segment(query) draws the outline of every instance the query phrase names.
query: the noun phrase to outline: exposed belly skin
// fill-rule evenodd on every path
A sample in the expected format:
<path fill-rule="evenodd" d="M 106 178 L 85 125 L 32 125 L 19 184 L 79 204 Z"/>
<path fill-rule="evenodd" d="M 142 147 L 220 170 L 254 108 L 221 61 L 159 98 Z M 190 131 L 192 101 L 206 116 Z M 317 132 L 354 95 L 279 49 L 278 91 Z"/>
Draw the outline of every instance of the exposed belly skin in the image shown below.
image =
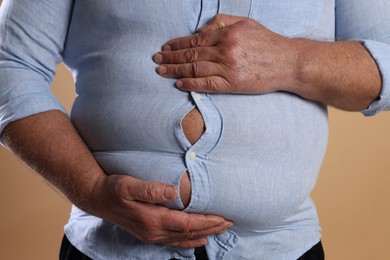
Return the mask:
<path fill-rule="evenodd" d="M 183 129 L 183 133 L 191 144 L 193 144 L 200 138 L 203 133 L 205 129 L 204 122 L 202 117 L 198 109 L 194 108 L 184 117 L 181 124 Z M 185 207 L 189 204 L 191 193 L 191 189 L 190 178 L 187 170 L 183 175 L 180 180 L 180 197 L 183 204 Z"/>

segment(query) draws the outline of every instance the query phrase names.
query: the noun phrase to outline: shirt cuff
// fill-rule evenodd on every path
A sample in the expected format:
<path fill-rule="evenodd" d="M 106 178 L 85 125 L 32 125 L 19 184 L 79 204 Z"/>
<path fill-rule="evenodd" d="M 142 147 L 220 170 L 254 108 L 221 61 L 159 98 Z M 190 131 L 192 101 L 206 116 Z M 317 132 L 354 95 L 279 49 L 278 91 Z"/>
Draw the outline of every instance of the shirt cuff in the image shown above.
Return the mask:
<path fill-rule="evenodd" d="M 0 96 L 0 135 L 6 126 L 10 123 L 19 119 L 32 115 L 51 110 L 59 110 L 65 113 L 67 113 L 63 106 L 59 103 L 52 93 L 49 86 L 45 82 L 31 81 L 25 81 L 7 89 L 8 91 Z"/>
<path fill-rule="evenodd" d="M 382 79 L 382 87 L 380 95 L 376 100 L 372 102 L 368 108 L 362 111 L 363 114 L 367 116 L 371 116 L 376 114 L 384 110 L 390 110 L 390 45 L 382 42 L 370 40 L 364 40 L 360 42 L 362 42 L 366 49 L 370 52 L 376 63 L 379 69 Z"/>

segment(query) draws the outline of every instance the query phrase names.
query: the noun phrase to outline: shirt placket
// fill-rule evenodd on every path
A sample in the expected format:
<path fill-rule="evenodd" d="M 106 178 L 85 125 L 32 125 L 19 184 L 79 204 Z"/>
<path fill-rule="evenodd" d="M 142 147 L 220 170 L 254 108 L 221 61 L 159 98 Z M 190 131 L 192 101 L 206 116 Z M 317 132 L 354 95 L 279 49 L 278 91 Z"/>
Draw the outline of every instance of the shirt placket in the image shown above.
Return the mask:
<path fill-rule="evenodd" d="M 208 170 L 207 166 L 209 157 L 208 156 L 217 144 L 222 133 L 222 119 L 217 109 L 214 105 L 211 97 L 207 94 L 202 94 L 195 92 L 191 92 L 191 96 L 202 115 L 206 127 L 205 131 L 196 143 L 187 150 L 185 154 L 185 160 L 186 166 L 190 174 L 192 190 L 191 201 L 189 206 L 184 210 L 188 212 L 195 212 L 199 213 L 203 212 L 207 212 L 213 200 L 213 180 L 212 175 Z"/>

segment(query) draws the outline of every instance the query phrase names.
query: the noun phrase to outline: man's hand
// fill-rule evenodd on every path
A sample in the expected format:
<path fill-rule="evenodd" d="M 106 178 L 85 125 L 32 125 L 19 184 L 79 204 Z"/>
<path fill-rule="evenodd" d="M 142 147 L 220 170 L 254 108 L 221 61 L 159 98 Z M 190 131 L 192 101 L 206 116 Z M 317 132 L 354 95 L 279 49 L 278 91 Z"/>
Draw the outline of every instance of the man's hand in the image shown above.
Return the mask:
<path fill-rule="evenodd" d="M 228 228 L 232 226 L 232 223 L 218 216 L 195 214 L 188 214 L 181 211 L 171 210 L 155 204 L 167 202 L 177 197 L 177 191 L 174 186 L 161 183 L 146 182 L 129 176 L 119 175 L 112 175 L 107 177 L 102 178 L 95 187 L 93 194 L 97 201 L 92 201 L 90 206 L 96 214 L 107 220 L 119 225 L 128 232 L 134 235 L 139 239 L 147 243 L 164 243 L 172 246 L 193 248 L 205 245 L 207 242 L 206 236 L 224 232 Z"/>
<path fill-rule="evenodd" d="M 259 94 L 277 91 L 293 83 L 294 54 L 289 44 L 289 39 L 272 32 L 252 19 L 226 15 L 216 15 L 208 25 L 198 30 L 197 34 L 172 40 L 163 45 L 163 51 L 156 54 L 153 58 L 156 63 L 160 64 L 157 70 L 160 76 L 178 78 L 177 87 L 185 91 L 232 93 Z"/>
<path fill-rule="evenodd" d="M 320 102 L 343 110 L 358 111 L 367 108 L 380 94 L 382 81 L 379 70 L 373 58 L 361 43 L 352 41 L 326 42 L 300 38 L 290 39 L 274 33 L 252 19 L 225 15 L 216 15 L 208 25 L 200 29 L 197 34 L 172 40 L 163 45 L 163 51 L 154 55 L 153 59 L 159 66 L 157 71 L 162 77 L 178 78 L 176 86 L 184 91 L 255 94 L 263 94 L 278 91 L 290 92 L 309 100 Z"/>

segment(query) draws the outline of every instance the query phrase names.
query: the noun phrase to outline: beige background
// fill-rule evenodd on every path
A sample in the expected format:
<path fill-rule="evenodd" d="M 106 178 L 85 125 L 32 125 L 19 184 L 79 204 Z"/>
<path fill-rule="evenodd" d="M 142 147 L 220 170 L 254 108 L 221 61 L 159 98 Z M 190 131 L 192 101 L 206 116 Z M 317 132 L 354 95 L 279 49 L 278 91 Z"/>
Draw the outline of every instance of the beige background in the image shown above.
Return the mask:
<path fill-rule="evenodd" d="M 390 113 L 385 112 L 373 117 L 367 118 L 358 113 L 349 113 L 330 109 L 330 138 L 328 150 L 318 183 L 313 193 L 318 208 L 323 230 L 323 240 L 328 260 L 389 260 L 388 246 L 390 242 L 390 176 L 389 172 L 390 158 Z M 12 260 L 29 259 L 35 260 L 58 259 L 58 250 L 63 233 L 63 227 L 69 216 L 70 204 L 50 187 L 38 176 L 28 169 L 5 148 L 0 148 L 0 172 L 2 181 L 0 183 L 0 258 Z M 73 82 L 69 73 L 61 64 L 53 86 L 53 91 L 69 111 L 74 95 L 72 87 Z"/>

